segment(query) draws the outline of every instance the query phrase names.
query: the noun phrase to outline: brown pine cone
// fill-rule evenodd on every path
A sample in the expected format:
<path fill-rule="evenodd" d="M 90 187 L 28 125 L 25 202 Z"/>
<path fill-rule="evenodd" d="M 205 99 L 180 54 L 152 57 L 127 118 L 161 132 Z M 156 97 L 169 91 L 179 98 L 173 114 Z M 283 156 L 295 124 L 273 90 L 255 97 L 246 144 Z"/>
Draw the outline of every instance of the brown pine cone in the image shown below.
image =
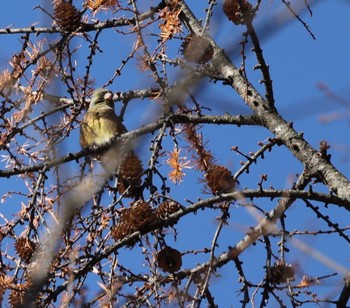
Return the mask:
<path fill-rule="evenodd" d="M 128 192 L 124 195 L 127 197 L 132 197 L 137 198 L 141 193 L 141 179 L 143 172 L 142 162 L 139 158 L 134 152 L 129 152 L 126 156 L 121 163 L 119 168 L 118 179 L 118 184 L 117 186 L 118 192 L 122 194 L 128 189 Z"/>
<path fill-rule="evenodd" d="M 28 289 L 29 285 L 28 283 L 24 284 L 17 284 L 13 285 L 13 288 L 9 295 L 8 300 L 10 307 L 23 307 L 24 302 L 24 298 L 26 289 Z"/>
<path fill-rule="evenodd" d="M 177 202 L 168 200 L 160 204 L 159 205 L 156 211 L 156 214 L 159 220 L 163 220 L 167 219 L 170 215 L 176 212 L 180 209 L 180 205 Z"/>
<path fill-rule="evenodd" d="M 181 253 L 177 250 L 167 246 L 158 252 L 156 256 L 156 260 L 158 265 L 163 271 L 172 273 L 177 271 L 181 268 L 182 264 L 182 258 Z"/>
<path fill-rule="evenodd" d="M 21 260 L 27 264 L 29 263 L 34 253 L 35 247 L 36 247 L 35 243 L 31 241 L 24 237 L 18 237 L 15 242 L 15 249 L 17 253 Z"/>
<path fill-rule="evenodd" d="M 139 200 L 134 202 L 130 208 L 123 209 L 120 215 L 119 220 L 115 227 L 113 229 L 111 233 L 112 236 L 116 241 L 121 240 L 133 233 L 138 231 L 142 232 L 156 224 L 158 221 L 157 217 L 154 211 L 148 203 L 144 201 Z"/>
<path fill-rule="evenodd" d="M 250 20 L 253 18 L 252 6 L 248 1 L 244 0 L 224 0 L 223 5 L 223 10 L 226 15 L 233 23 L 237 25 L 242 24 L 246 24 L 247 19 Z M 239 3 L 241 2 L 242 6 Z"/>
<path fill-rule="evenodd" d="M 213 194 L 228 193 L 234 191 L 235 181 L 231 173 L 226 167 L 219 165 L 212 165 L 208 170 L 206 176 L 205 176 L 207 183 L 208 186 L 211 190 Z"/>
<path fill-rule="evenodd" d="M 3 274 L 0 274 L 0 305 L 2 308 L 2 303 L 4 296 L 5 291 L 13 286 L 12 281 L 13 281 L 13 277 L 8 276 Z"/>
<path fill-rule="evenodd" d="M 196 63 L 206 63 L 212 59 L 214 51 L 213 48 L 208 40 L 202 37 L 197 36 L 193 34 L 192 34 L 188 36 L 187 36 L 181 46 L 182 48 L 182 52 L 184 56 L 184 58 L 188 61 Z"/>
<path fill-rule="evenodd" d="M 63 0 L 55 0 L 54 3 L 54 14 L 55 20 L 58 26 L 63 30 L 69 32 L 71 32 L 77 29 L 81 24 L 81 12 L 75 7 L 70 3 Z"/>

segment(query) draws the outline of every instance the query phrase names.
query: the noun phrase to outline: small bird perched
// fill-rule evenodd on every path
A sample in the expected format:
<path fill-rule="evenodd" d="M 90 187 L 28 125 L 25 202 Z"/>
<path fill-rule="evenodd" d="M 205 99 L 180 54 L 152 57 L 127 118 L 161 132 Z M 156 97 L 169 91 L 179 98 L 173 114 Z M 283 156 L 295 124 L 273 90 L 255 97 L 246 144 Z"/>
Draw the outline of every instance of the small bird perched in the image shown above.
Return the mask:
<path fill-rule="evenodd" d="M 103 88 L 94 91 L 91 100 L 90 105 L 85 115 L 81 124 L 80 137 L 80 143 L 83 148 L 108 144 L 117 136 L 127 132 L 121 120 L 114 111 L 113 96 L 112 92 Z M 142 162 L 135 153 L 124 144 L 116 143 L 99 155 L 95 156 L 99 161 L 104 169 L 112 175 L 118 172 L 118 176 L 119 182 L 118 187 L 118 191 L 129 197 L 138 198 L 141 194 L 141 177 L 143 173 Z"/>
<path fill-rule="evenodd" d="M 90 105 L 82 121 L 80 133 L 80 143 L 83 148 L 90 147 L 95 145 L 97 146 L 109 143 L 114 137 L 123 133 L 127 131 L 126 130 L 122 123 L 121 119 L 116 115 L 114 109 L 113 96 L 112 92 L 104 88 L 99 88 L 93 92 L 91 99 Z"/>

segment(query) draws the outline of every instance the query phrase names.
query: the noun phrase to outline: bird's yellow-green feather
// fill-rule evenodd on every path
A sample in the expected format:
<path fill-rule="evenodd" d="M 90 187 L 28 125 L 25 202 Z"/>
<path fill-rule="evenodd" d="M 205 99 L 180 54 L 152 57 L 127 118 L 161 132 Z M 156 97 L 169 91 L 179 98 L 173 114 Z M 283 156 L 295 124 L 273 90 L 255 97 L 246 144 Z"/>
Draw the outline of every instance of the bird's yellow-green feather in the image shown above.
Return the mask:
<path fill-rule="evenodd" d="M 119 117 L 117 116 L 112 108 L 103 103 L 100 103 L 89 108 L 84 118 L 81 126 L 80 137 L 80 143 L 82 147 L 89 147 L 95 145 L 101 145 L 109 142 L 117 135 L 125 132 L 125 129 Z"/>

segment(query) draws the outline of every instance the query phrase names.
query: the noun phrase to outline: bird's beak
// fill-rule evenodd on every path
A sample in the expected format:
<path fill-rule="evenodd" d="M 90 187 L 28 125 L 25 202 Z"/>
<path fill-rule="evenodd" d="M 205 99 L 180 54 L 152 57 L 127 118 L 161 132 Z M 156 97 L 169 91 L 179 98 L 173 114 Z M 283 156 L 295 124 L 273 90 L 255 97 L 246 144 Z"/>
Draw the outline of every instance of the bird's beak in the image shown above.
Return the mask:
<path fill-rule="evenodd" d="M 113 98 L 113 93 L 109 92 L 104 95 L 104 100 L 111 102 L 112 102 Z"/>

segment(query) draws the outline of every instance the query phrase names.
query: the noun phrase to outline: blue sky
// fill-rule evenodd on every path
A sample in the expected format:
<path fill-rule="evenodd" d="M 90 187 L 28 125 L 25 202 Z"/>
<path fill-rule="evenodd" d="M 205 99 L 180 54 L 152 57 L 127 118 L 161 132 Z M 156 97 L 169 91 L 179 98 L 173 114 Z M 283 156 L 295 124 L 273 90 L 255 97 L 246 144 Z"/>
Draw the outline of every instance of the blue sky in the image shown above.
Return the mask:
<path fill-rule="evenodd" d="M 345 175 L 350 176 L 349 132 L 350 102 L 349 98 L 350 43 L 348 39 L 350 26 L 350 3 L 344 0 L 331 0 L 315 1 L 311 6 L 313 17 L 306 12 L 300 15 L 309 26 L 316 39 L 312 38 L 300 22 L 295 21 L 280 25 L 270 34 L 265 31 L 278 10 L 286 10 L 280 1 L 265 1 L 256 21 L 257 34 L 264 33 L 264 38 L 261 42 L 266 61 L 270 66 L 277 108 L 286 119 L 294 122 L 296 130 L 304 132 L 305 139 L 316 149 L 321 140 L 326 140 L 331 145 L 332 163 Z M 219 159 L 219 163 L 228 166 L 234 173 L 239 167 L 240 157 L 229 150 L 236 144 L 245 153 L 258 150 L 258 142 L 273 136 L 270 132 L 257 127 L 239 128 L 207 127 L 202 130 L 210 148 Z M 302 166 L 284 147 L 278 147 L 266 155 L 266 159 L 258 163 L 251 174 L 242 176 L 240 186 L 256 188 L 261 173 L 268 173 L 266 187 L 272 185 L 276 188 L 289 188 L 297 173 L 302 173 Z M 92 72 L 98 86 L 103 85 L 130 51 L 134 36 L 128 36 L 121 42 L 121 36 L 108 29 L 102 37 L 104 53 L 97 56 Z M 178 242 L 172 244 L 180 250 L 197 249 L 209 246 L 217 224 L 215 218 L 217 214 L 213 212 L 208 214 L 201 213 L 186 218 L 178 226 Z M 207 84 L 198 90 L 198 97 L 202 104 L 213 109 L 212 114 L 249 112 L 239 97 L 226 87 L 216 84 Z M 37 1 L 4 1 L 0 15 L 0 27 L 26 27 L 39 21 L 39 25 L 48 22 L 39 9 L 32 10 Z M 241 61 L 237 47 L 244 28 L 227 22 L 221 11 L 221 0 L 215 8 L 211 34 L 224 50 L 232 50 L 230 57 L 237 66 Z M 326 255 L 340 265 L 348 268 L 349 249 L 347 244 L 336 236 L 322 235 L 318 237 L 304 236 L 298 238 L 321 253 Z M 237 273 L 232 265 L 218 271 L 222 277 L 211 281 L 215 298 L 220 307 L 235 306 L 239 303 Z M 232 246 L 243 237 L 248 227 L 256 224 L 255 218 L 237 206 L 232 208 L 229 224 L 224 230 L 218 253 L 225 251 L 228 245 Z M 298 267 L 298 279 L 303 275 L 315 276 L 333 273 L 333 269 L 315 260 L 313 256 L 301 252 L 290 243 L 291 252 L 286 259 Z M 287 214 L 287 228 L 291 231 L 295 229 L 316 231 L 320 229 L 328 229 L 300 202 L 296 202 Z M 257 284 L 263 274 L 264 244 L 259 243 L 242 254 L 243 264 L 249 279 Z M 152 119 L 154 102 L 136 101 L 131 104 L 124 119 L 127 127 L 132 129 Z M 183 184 L 173 188 L 172 196 L 185 205 L 185 199 L 196 200 L 201 188 L 197 181 L 199 174 L 190 170 Z M 114 91 L 124 91 L 136 88 L 144 88 L 150 77 L 131 70 L 117 79 L 110 89 Z M 0 69 L 9 68 L 8 61 L 14 51 L 19 49 L 18 37 L 2 35 L 0 39 Z M 330 290 L 338 297 L 343 277 L 337 276 L 328 280 L 326 285 L 317 288 L 317 293 L 326 296 Z M 341 226 L 349 226 L 348 213 L 331 206 L 323 211 Z M 257 81 L 261 78 L 259 71 L 253 72 L 252 68 L 256 63 L 255 57 L 248 49 L 246 68 L 248 76 L 257 88 L 263 90 Z M 202 8 L 207 5 L 207 1 L 188 0 L 198 18 L 205 18 Z M 325 95 L 319 88 L 321 83 L 348 102 L 343 105 Z M 0 196 L 19 183 L 21 179 L 1 180 Z M 332 112 L 338 112 L 344 118 L 326 124 L 319 120 L 321 115 L 328 115 Z M 134 263 L 140 257 L 130 258 L 130 250 L 124 250 L 120 256 L 120 261 Z M 198 260 L 184 256 L 184 267 L 193 267 Z M 262 200 L 255 200 L 257 204 L 266 210 L 275 204 Z M 86 57 L 83 50 L 77 54 L 77 60 L 84 64 Z M 145 164 L 149 154 L 147 144 L 139 150 L 145 154 Z M 79 149 L 78 143 L 68 141 L 68 148 Z M 8 213 L 7 204 L 0 204 L 0 212 Z M 314 190 L 325 191 L 321 184 L 316 184 Z M 176 48 L 170 52 L 174 57 L 180 53 Z M 57 94 L 67 95 L 58 88 Z M 258 254 L 263 256 L 261 260 L 257 259 Z M 78 138 L 74 134 L 70 138 Z M 193 218 L 197 222 L 194 227 Z M 220 296 L 224 291 L 226 296 Z M 170 140 L 166 145 L 171 146 Z"/>

